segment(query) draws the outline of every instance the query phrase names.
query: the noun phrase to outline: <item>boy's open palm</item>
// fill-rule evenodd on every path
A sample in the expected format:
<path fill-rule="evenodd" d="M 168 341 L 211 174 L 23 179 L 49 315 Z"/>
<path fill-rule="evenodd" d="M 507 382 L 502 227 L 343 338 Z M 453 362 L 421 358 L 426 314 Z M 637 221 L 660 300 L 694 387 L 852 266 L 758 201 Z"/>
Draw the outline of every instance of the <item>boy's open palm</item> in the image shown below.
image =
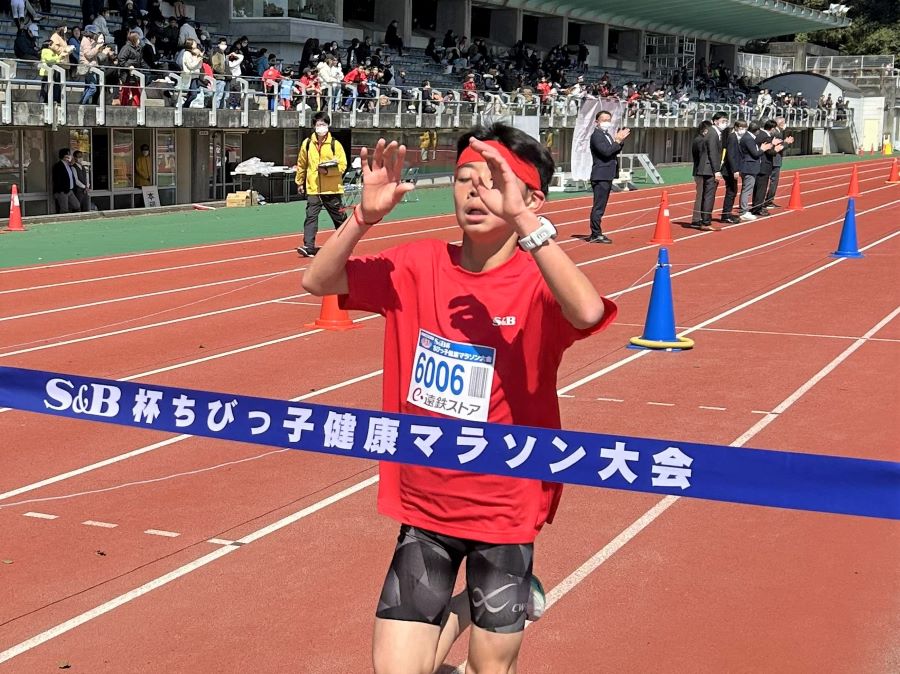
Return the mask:
<path fill-rule="evenodd" d="M 363 148 L 360 155 L 362 168 L 363 189 L 360 203 L 361 215 L 366 223 L 374 223 L 379 221 L 389 213 L 402 199 L 405 194 L 414 189 L 414 185 L 402 182 L 402 172 L 407 148 L 394 141 L 387 145 L 384 139 L 380 139 L 375 147 L 370 165 L 368 148 Z"/>
<path fill-rule="evenodd" d="M 493 186 L 489 187 L 477 176 L 473 176 L 473 182 L 477 190 L 479 197 L 486 208 L 495 216 L 513 224 L 522 213 L 528 210 L 523 198 L 521 188 L 518 179 L 506 160 L 496 149 L 480 140 L 472 138 L 470 142 L 471 147 L 483 156 L 491 172 Z"/>

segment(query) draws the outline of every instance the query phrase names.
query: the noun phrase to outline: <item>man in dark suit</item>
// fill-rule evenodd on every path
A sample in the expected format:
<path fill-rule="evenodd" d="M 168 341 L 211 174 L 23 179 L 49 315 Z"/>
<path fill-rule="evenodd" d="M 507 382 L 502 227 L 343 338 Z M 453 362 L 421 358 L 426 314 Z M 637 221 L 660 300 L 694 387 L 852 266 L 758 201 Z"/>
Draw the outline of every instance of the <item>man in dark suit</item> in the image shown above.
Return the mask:
<path fill-rule="evenodd" d="M 757 134 L 761 132 L 755 121 L 748 126 L 746 121 L 738 120 L 735 125 L 735 132 L 739 139 L 739 147 L 741 155 L 741 164 L 740 168 L 742 183 L 740 199 L 740 205 L 741 211 L 740 220 L 747 221 L 755 220 L 757 216 L 753 213 L 754 205 L 755 183 L 760 170 L 761 158 L 765 151 L 773 146 L 767 142 L 760 145 L 757 140 Z"/>
<path fill-rule="evenodd" d="M 631 134 L 628 128 L 619 130 L 615 135 L 610 134 L 612 127 L 612 113 L 605 111 L 600 111 L 595 118 L 596 127 L 590 139 L 590 147 L 593 163 L 590 178 L 593 190 L 593 205 L 590 218 L 591 233 L 586 242 L 611 244 L 612 240 L 602 233 L 601 221 L 605 211 L 613 181 L 618 176 L 618 155 L 622 152 L 624 140 Z"/>
<path fill-rule="evenodd" d="M 696 187 L 696 197 L 690 227 L 706 231 L 711 229 L 712 214 L 718 181 L 721 177 L 722 145 L 720 135 L 727 124 L 727 116 L 720 112 L 715 115 L 712 122 L 704 121 L 700 125 L 692 146 L 693 171 Z"/>
<path fill-rule="evenodd" d="M 59 160 L 52 168 L 51 174 L 52 190 L 58 213 L 79 212 L 80 204 L 74 192 L 75 184 L 75 173 L 71 165 L 71 152 L 69 148 L 63 148 L 58 152 Z"/>
<path fill-rule="evenodd" d="M 757 144 L 762 151 L 764 145 L 769 145 L 768 149 L 763 150 L 759 158 L 759 167 L 754 186 L 753 197 L 753 207 L 750 211 L 757 216 L 767 216 L 771 213 L 765 208 L 770 176 L 774 168 L 773 161 L 781 146 L 781 140 L 773 137 L 772 131 L 775 127 L 775 121 L 767 120 L 764 124 L 762 130 L 757 133 L 756 138 Z"/>
<path fill-rule="evenodd" d="M 721 171 L 725 185 L 725 192 L 722 209 L 721 223 L 737 223 L 741 221 L 733 214 L 733 210 L 738 188 L 738 179 L 741 169 L 740 139 L 736 132 L 737 128 L 737 121 L 735 127 L 730 129 L 726 128 L 722 135 L 724 150 L 724 156 Z M 746 129 L 746 121 L 741 128 Z"/>
<path fill-rule="evenodd" d="M 774 120 L 776 125 L 772 130 L 773 138 L 780 139 L 784 142 L 778 149 L 773 158 L 773 170 L 770 176 L 766 199 L 766 207 L 779 207 L 774 202 L 777 189 L 779 183 L 780 173 L 783 161 L 783 155 L 787 145 L 793 144 L 794 140 L 794 136 L 786 134 L 786 121 L 784 117 L 778 117 Z"/>

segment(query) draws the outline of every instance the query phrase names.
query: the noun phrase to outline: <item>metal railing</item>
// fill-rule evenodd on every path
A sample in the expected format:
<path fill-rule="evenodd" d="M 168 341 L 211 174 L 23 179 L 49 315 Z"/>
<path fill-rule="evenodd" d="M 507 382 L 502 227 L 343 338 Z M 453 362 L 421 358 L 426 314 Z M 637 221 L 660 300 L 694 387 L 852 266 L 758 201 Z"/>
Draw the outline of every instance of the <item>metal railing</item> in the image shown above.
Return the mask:
<path fill-rule="evenodd" d="M 285 125 L 277 89 L 267 86 L 260 78 L 232 77 L 230 81 L 166 70 L 136 70 L 114 67 L 90 67 L 90 78 L 70 79 L 66 67 L 44 66 L 53 73 L 53 83 L 37 76 L 36 62 L 0 61 L 0 88 L 5 94 L 2 109 L 2 124 L 13 123 L 13 91 L 35 92 L 40 84 L 48 85 L 41 121 L 49 125 L 66 125 L 68 95 L 95 105 L 95 124 L 105 126 L 110 118 L 109 106 L 123 88 L 135 89 L 137 96 L 118 95 L 120 103 L 133 103 L 135 126 L 147 125 L 148 98 L 163 99 L 165 108 L 173 108 L 174 127 L 184 125 L 184 108 L 205 110 L 210 128 L 218 126 L 226 110 L 239 115 L 238 125 L 249 128 L 252 110 L 266 113 L 264 124 L 272 128 Z M 519 92 L 444 90 L 428 101 L 420 88 L 370 84 L 362 94 L 351 84 L 340 83 L 314 89 L 300 86 L 292 98 L 288 127 L 303 128 L 310 124 L 312 113 L 319 109 L 343 113 L 334 125 L 403 128 L 405 112 L 412 116 L 409 125 L 418 128 L 459 128 L 464 123 L 483 123 L 507 115 L 541 115 L 542 125 L 552 128 L 575 126 L 584 95 L 540 96 L 528 88 Z M 742 105 L 722 103 L 643 100 L 630 103 L 613 99 L 623 107 L 624 124 L 636 128 L 691 128 L 718 112 L 725 112 L 731 122 L 737 119 L 760 120 L 784 115 L 791 127 L 822 128 L 833 125 L 839 113 L 811 108 Z M 60 104 L 55 106 L 54 86 L 59 88 Z"/>
<path fill-rule="evenodd" d="M 765 54 L 753 54 L 738 52 L 735 72 L 736 76 L 746 76 L 752 79 L 763 79 L 794 70 L 794 58 L 769 55 Z"/>
<path fill-rule="evenodd" d="M 848 56 L 814 56 L 806 58 L 805 69 L 813 73 L 845 79 L 854 83 L 880 87 L 892 81 L 896 86 L 900 87 L 900 72 L 897 68 L 897 58 L 893 55 L 850 55 Z"/>

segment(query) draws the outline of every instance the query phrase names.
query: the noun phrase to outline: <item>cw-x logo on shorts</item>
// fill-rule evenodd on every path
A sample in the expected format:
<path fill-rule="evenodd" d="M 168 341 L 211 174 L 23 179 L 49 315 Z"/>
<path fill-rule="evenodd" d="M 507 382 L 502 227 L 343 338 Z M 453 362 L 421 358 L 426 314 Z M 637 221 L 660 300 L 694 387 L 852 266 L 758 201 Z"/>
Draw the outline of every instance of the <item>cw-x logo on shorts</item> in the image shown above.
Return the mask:
<path fill-rule="evenodd" d="M 479 608 L 483 606 L 491 613 L 497 613 L 505 609 L 510 602 L 509 600 L 499 607 L 495 607 L 488 603 L 490 599 L 492 599 L 509 588 L 515 587 L 516 583 L 511 583 L 501 587 L 487 595 L 478 587 L 473 588 L 472 593 L 472 603 L 475 608 Z"/>

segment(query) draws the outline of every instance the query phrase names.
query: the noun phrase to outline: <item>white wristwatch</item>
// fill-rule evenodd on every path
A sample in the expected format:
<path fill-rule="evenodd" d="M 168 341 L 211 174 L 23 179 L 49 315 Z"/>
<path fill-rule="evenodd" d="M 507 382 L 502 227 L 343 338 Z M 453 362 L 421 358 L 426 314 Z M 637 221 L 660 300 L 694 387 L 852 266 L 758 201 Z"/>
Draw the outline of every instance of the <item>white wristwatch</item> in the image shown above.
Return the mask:
<path fill-rule="evenodd" d="M 529 235 L 520 239 L 518 243 L 521 248 L 527 252 L 533 251 L 543 245 L 548 241 L 557 237 L 557 231 L 553 224 L 545 217 L 539 215 L 538 219 L 541 224 L 541 226 Z"/>

